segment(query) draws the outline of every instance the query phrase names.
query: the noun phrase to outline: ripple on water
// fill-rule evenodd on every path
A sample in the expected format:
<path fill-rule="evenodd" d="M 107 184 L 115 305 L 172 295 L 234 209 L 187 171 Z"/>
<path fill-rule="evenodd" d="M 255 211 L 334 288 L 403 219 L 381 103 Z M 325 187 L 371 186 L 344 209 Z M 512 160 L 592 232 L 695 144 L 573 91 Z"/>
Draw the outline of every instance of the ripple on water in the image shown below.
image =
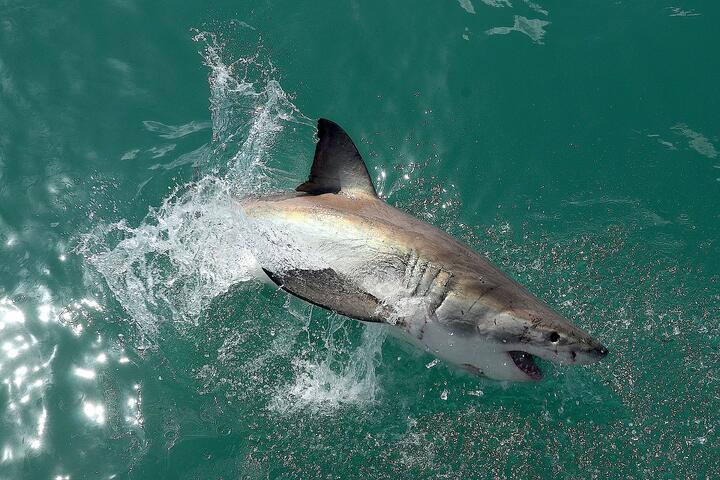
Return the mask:
<path fill-rule="evenodd" d="M 496 27 L 486 30 L 486 35 L 505 35 L 516 31 L 524 34 L 529 37 L 532 41 L 538 44 L 544 44 L 543 40 L 545 35 L 545 27 L 551 23 L 548 21 L 537 19 L 529 19 L 523 16 L 515 15 L 514 18 L 514 24 L 509 27 Z"/>
<path fill-rule="evenodd" d="M 680 123 L 671 127 L 671 130 L 687 139 L 689 147 L 700 155 L 713 159 L 717 158 L 718 154 L 717 150 L 711 141 L 702 134 L 691 129 L 686 124 Z"/>

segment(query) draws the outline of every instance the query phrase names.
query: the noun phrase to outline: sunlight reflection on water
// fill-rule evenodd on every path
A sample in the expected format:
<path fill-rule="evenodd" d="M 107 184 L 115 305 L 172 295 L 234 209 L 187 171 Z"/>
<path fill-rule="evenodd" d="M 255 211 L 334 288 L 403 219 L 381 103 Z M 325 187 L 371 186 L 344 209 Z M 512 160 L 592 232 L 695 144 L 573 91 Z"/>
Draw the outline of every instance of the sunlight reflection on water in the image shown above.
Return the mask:
<path fill-rule="evenodd" d="M 0 418 L 0 430 L 7 432 L 0 441 L 0 464 L 6 472 L 8 468 L 21 468 L 26 458 L 51 453 L 48 449 L 47 426 L 57 417 L 66 415 L 94 428 L 82 434 L 89 437 L 96 436 L 127 439 L 142 447 L 144 419 L 141 410 L 141 384 L 131 378 L 110 380 L 109 372 L 131 363 L 125 351 L 115 338 L 106 338 L 92 326 L 104 309 L 97 300 L 88 297 L 73 301 L 64 307 L 55 307 L 49 288 L 42 287 L 34 297 L 35 302 L 24 300 L 22 307 L 10 298 L 0 298 L 0 378 L 5 394 L 5 415 Z M 67 336 L 63 331 L 69 331 L 81 347 L 75 351 L 58 341 L 58 335 Z M 70 397 L 58 397 L 58 391 L 69 393 Z M 52 394 L 48 398 L 49 386 L 54 386 Z M 92 442 L 99 447 L 104 442 Z"/>
<path fill-rule="evenodd" d="M 2 446 L 3 453 L 0 463 L 5 463 L 23 458 L 28 447 L 32 450 L 38 450 L 42 445 L 45 433 L 48 415 L 45 403 L 45 391 L 50 379 L 50 365 L 57 351 L 55 347 L 48 357 L 44 357 L 39 347 L 38 339 L 27 330 L 25 314 L 9 299 L 3 297 L 0 301 L 0 331 L 3 341 L 0 347 L 0 376 L 8 394 L 7 413 L 0 424 L 7 424 L 17 435 L 7 437 Z"/>

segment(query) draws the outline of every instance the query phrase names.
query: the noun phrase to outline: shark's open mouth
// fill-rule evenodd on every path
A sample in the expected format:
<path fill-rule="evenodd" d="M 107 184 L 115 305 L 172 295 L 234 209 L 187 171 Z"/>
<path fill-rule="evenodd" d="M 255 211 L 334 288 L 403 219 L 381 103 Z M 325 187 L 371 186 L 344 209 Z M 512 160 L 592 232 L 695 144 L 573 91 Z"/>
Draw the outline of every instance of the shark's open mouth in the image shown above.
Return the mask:
<path fill-rule="evenodd" d="M 530 378 L 534 380 L 538 380 L 542 379 L 542 372 L 535 362 L 535 357 L 527 352 L 519 351 L 509 351 L 508 354 L 518 368 Z"/>

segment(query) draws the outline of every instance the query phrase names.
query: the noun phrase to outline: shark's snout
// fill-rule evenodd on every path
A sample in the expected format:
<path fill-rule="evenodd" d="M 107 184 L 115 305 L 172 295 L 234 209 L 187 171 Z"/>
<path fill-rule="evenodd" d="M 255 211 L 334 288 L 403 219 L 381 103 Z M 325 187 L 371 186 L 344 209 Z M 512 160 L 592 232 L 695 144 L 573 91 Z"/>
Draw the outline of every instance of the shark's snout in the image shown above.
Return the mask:
<path fill-rule="evenodd" d="M 598 358 L 599 359 L 604 358 L 609 352 L 609 351 L 605 346 L 601 345 L 593 350 L 593 351 Z"/>
<path fill-rule="evenodd" d="M 599 345 L 591 350 L 590 352 L 596 361 L 603 359 L 609 352 L 609 350 L 603 345 Z"/>
<path fill-rule="evenodd" d="M 524 374 L 526 380 L 539 380 L 543 378 L 543 372 L 535 361 L 538 358 L 560 364 L 568 364 L 585 365 L 594 363 L 604 358 L 608 353 L 608 349 L 603 345 L 593 340 L 589 346 L 587 341 L 577 342 L 567 342 L 563 347 L 541 342 L 535 343 L 518 344 L 511 346 L 507 353 L 514 366 Z M 553 343 L 559 344 L 559 340 Z"/>
<path fill-rule="evenodd" d="M 608 350 L 604 345 L 582 330 L 568 322 L 571 327 L 571 331 L 565 336 L 565 345 L 561 346 L 556 352 L 556 357 L 555 361 L 558 363 L 581 364 L 589 364 L 597 362 L 607 356 Z"/>
<path fill-rule="evenodd" d="M 556 325 L 549 335 L 541 333 L 535 335 L 535 341 L 528 342 L 524 349 L 529 353 L 554 363 L 565 364 L 591 364 L 603 359 L 608 353 L 608 349 L 601 343 L 582 330 L 563 319 L 564 324 L 562 329 Z"/>

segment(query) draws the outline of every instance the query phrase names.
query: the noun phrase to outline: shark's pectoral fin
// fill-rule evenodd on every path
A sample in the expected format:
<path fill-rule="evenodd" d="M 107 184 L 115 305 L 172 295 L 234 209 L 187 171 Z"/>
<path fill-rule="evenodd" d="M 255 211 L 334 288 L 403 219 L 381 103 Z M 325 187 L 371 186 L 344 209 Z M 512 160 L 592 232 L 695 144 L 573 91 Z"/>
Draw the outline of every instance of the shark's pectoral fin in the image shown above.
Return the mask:
<path fill-rule="evenodd" d="M 340 126 L 329 120 L 322 119 L 318 120 L 318 134 L 319 140 L 316 147 L 313 163 L 308 181 L 298 186 L 295 190 L 312 194 L 337 193 L 341 192 L 350 193 L 365 193 L 375 196 L 376 193 L 364 162 L 353 142 L 348 135 Z"/>
<path fill-rule="evenodd" d="M 378 299 L 366 292 L 362 291 L 346 278 L 332 269 L 308 270 L 289 270 L 278 273 L 273 273 L 264 268 L 262 269 L 270 279 L 283 290 L 303 300 L 315 305 L 361 321 L 372 322 L 382 322 L 383 320 L 376 315 L 381 311 Z"/>

